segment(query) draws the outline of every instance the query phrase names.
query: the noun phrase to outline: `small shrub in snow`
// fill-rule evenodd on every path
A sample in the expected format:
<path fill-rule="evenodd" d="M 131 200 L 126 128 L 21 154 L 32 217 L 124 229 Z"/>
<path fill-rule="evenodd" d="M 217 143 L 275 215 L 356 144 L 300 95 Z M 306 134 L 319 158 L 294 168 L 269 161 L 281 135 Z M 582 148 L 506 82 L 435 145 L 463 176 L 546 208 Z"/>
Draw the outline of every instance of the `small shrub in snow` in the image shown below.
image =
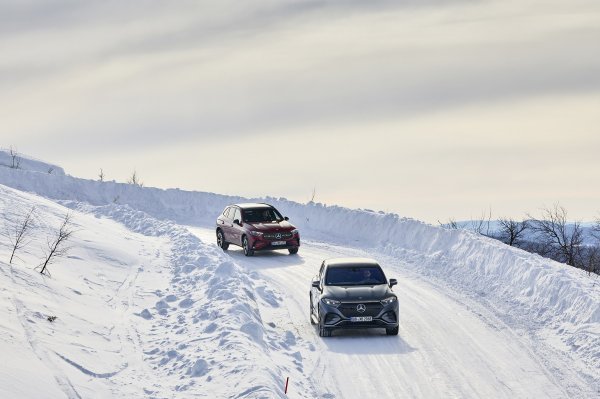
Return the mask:
<path fill-rule="evenodd" d="M 137 172 L 134 170 L 131 176 L 128 180 L 127 183 L 130 184 L 135 185 L 133 186 L 143 187 L 143 184 L 137 175 Z"/>
<path fill-rule="evenodd" d="M 7 220 L 7 225 L 4 234 L 10 241 L 12 248 L 9 264 L 11 265 L 17 251 L 30 243 L 29 237 L 34 227 L 35 207 L 32 207 L 27 213 L 20 218 L 13 220 Z"/>
<path fill-rule="evenodd" d="M 67 242 L 75 231 L 72 228 L 72 217 L 70 213 L 67 213 L 64 218 L 62 223 L 55 237 L 47 240 L 47 250 L 45 254 L 45 260 L 36 269 L 42 274 L 50 275 L 48 268 L 49 265 L 58 259 L 65 256 L 70 248 L 65 246 Z"/>
<path fill-rule="evenodd" d="M 20 167 L 21 162 L 21 158 L 16 150 L 11 146 L 9 149 L 9 153 L 11 160 L 11 164 L 8 166 L 13 169 L 19 169 Z"/>

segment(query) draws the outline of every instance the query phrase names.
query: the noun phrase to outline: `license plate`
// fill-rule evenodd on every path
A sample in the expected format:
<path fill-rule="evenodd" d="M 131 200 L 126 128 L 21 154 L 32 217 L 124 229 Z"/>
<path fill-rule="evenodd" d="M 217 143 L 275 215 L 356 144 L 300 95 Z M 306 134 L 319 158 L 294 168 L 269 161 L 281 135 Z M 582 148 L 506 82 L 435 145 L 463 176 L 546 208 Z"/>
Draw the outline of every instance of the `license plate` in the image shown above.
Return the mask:
<path fill-rule="evenodd" d="M 366 316 L 362 317 L 351 317 L 351 322 L 368 322 L 372 321 L 372 316 Z"/>
<path fill-rule="evenodd" d="M 275 241 L 271 242 L 271 245 L 277 246 L 281 245 L 285 245 L 286 243 L 286 241 Z"/>

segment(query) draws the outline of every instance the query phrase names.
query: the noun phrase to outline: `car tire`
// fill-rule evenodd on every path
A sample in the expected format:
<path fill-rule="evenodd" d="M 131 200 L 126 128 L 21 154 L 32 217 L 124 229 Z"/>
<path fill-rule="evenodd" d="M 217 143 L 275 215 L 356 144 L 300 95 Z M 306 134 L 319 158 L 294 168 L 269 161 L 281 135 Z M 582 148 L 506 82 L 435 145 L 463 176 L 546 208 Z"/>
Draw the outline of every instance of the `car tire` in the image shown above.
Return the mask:
<path fill-rule="evenodd" d="M 289 248 L 288 250 L 290 255 L 296 254 L 298 253 L 298 249 L 297 247 L 295 248 Z"/>
<path fill-rule="evenodd" d="M 324 327 L 321 322 L 321 317 L 319 313 L 318 314 L 318 318 L 319 322 L 317 326 L 319 332 L 319 336 L 322 337 L 331 337 L 332 333 L 332 329 L 330 328 Z"/>
<path fill-rule="evenodd" d="M 217 245 L 222 249 L 225 251 L 228 249 L 229 245 L 230 244 L 225 241 L 222 231 L 219 229 L 216 234 L 217 236 Z"/>
<path fill-rule="evenodd" d="M 319 327 L 319 336 L 322 337 L 331 337 L 332 333 L 331 329 L 329 328 L 324 327 L 319 324 L 318 329 Z"/>
<path fill-rule="evenodd" d="M 249 244 L 246 236 L 244 236 L 242 240 L 242 246 L 244 251 L 244 255 L 248 257 L 252 256 L 254 255 L 254 251 L 249 247 Z"/>
<path fill-rule="evenodd" d="M 398 335 L 399 330 L 399 326 L 397 326 L 393 328 L 386 328 L 386 334 L 391 336 L 395 336 Z"/>

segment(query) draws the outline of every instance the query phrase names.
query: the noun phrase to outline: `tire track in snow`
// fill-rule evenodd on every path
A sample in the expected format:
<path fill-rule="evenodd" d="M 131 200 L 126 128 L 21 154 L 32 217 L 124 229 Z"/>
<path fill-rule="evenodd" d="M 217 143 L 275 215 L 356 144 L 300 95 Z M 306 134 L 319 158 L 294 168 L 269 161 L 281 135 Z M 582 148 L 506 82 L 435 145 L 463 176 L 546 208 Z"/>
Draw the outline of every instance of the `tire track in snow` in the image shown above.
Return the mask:
<path fill-rule="evenodd" d="M 90 370 L 70 359 L 62 355 L 57 352 L 54 352 L 57 356 L 63 360 L 68 364 L 74 367 L 81 372 L 86 375 L 96 378 L 109 378 L 114 376 L 118 374 L 127 368 L 128 364 L 124 364 L 122 369 L 118 370 L 114 372 L 102 373 L 97 373 Z"/>
<path fill-rule="evenodd" d="M 127 275 L 116 289 L 114 295 L 108 303 L 113 307 L 120 317 L 117 334 L 121 348 L 121 355 L 123 359 L 128 359 L 128 361 L 124 361 L 122 369 L 116 372 L 101 374 L 100 376 L 115 376 L 125 370 L 131 375 L 128 377 L 144 383 L 148 376 L 153 374 L 146 363 L 143 358 L 143 351 L 135 321 L 132 317 L 132 310 L 134 307 L 134 297 L 138 287 L 136 283 L 140 274 L 144 271 L 144 266 L 140 264 L 130 265 Z M 83 373 L 84 368 L 77 366 Z"/>
<path fill-rule="evenodd" d="M 13 296 L 13 303 L 17 312 L 17 316 L 24 331 L 29 344 L 37 358 L 46 366 L 55 379 L 58 385 L 69 399 L 81 399 L 81 397 L 69 379 L 52 360 L 47 350 L 35 339 L 35 334 L 29 325 L 29 321 L 26 315 L 25 307 L 22 302 Z"/>

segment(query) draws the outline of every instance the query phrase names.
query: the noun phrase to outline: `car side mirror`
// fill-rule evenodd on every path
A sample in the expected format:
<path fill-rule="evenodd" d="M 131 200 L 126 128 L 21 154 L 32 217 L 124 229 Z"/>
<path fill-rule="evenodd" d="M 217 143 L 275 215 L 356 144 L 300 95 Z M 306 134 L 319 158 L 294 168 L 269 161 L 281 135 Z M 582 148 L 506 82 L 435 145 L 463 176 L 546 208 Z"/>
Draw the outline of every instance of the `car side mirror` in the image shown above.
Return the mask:
<path fill-rule="evenodd" d="M 316 288 L 320 290 L 321 289 L 320 286 L 320 281 L 318 280 L 314 280 L 316 281 L 312 281 L 312 287 Z"/>
<path fill-rule="evenodd" d="M 389 279 L 389 284 L 390 288 L 393 287 L 393 286 L 398 284 L 397 279 Z"/>
<path fill-rule="evenodd" d="M 234 224 L 241 225 L 240 220 L 239 219 L 235 219 L 233 222 Z"/>
<path fill-rule="evenodd" d="M 284 218 L 285 221 L 288 221 L 289 219 L 286 215 Z"/>

